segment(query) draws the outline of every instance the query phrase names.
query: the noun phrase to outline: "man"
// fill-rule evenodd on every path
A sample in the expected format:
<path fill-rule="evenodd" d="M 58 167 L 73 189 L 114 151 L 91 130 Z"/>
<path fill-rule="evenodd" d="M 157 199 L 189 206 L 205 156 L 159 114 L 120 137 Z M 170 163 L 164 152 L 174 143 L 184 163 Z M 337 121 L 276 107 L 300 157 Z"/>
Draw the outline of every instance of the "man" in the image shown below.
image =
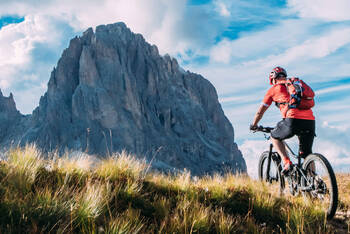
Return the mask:
<path fill-rule="evenodd" d="M 290 138 L 295 135 L 297 135 L 299 139 L 299 154 L 303 159 L 312 152 L 312 146 L 315 134 L 315 118 L 311 109 L 306 109 L 290 108 L 288 104 L 290 97 L 286 84 L 287 78 L 287 72 L 281 67 L 275 67 L 269 75 L 270 85 L 273 85 L 267 92 L 260 106 L 250 127 L 251 131 L 257 129 L 257 125 L 270 105 L 274 102 L 278 105 L 282 115 L 282 121 L 278 122 L 277 125 L 271 133 L 271 137 L 273 145 L 283 160 L 284 164 L 284 168 L 281 173 L 285 175 L 289 173 L 292 167 L 292 163 L 289 158 L 282 140 Z"/>

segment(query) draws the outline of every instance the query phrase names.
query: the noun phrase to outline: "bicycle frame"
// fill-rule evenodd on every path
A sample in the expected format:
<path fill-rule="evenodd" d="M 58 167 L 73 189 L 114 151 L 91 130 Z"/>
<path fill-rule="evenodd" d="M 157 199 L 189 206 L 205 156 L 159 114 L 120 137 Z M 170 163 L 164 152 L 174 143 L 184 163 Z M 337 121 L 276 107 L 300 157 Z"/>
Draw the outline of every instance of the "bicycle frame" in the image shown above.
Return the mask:
<path fill-rule="evenodd" d="M 273 153 L 272 151 L 273 147 L 272 143 L 270 144 L 269 155 L 267 164 L 267 168 L 265 178 L 269 180 L 270 180 L 269 174 L 270 172 L 271 163 L 272 153 Z M 272 181 L 267 181 L 270 182 Z"/>
<path fill-rule="evenodd" d="M 303 191 L 310 191 L 314 188 L 312 188 L 312 183 L 310 183 L 309 179 L 306 177 L 305 172 L 302 168 L 302 166 L 301 157 L 295 154 L 288 144 L 284 141 L 282 141 L 284 145 L 285 145 L 287 150 L 292 156 L 298 160 L 298 162 L 295 168 L 298 176 L 298 185 L 300 190 Z M 273 155 L 275 152 L 273 152 L 273 145 L 274 144 L 270 143 L 269 151 L 269 155 L 267 163 L 266 177 L 264 177 L 268 180 L 270 180 L 269 176 L 271 164 L 271 160 Z M 301 186 L 301 178 L 305 179 L 308 182 L 305 184 L 309 184 L 309 186 Z M 270 138 L 271 137 L 266 137 L 266 134 L 265 137 L 268 141 Z"/>
<path fill-rule="evenodd" d="M 299 155 L 295 154 L 289 145 L 284 141 L 282 141 L 288 154 L 292 157 L 297 159 L 298 163 L 294 164 L 291 171 L 282 176 L 281 156 L 277 152 L 273 150 L 273 144 L 270 142 L 269 151 L 262 152 L 259 162 L 259 179 L 264 180 L 268 183 L 279 182 L 281 196 L 285 187 L 285 179 L 287 179 L 291 195 L 297 195 L 301 193 L 308 196 L 322 200 L 326 199 L 326 203 L 329 199 L 329 204 L 327 209 L 327 219 L 331 219 L 335 214 L 338 201 L 338 193 L 335 175 L 327 159 L 323 155 L 315 153 L 307 156 L 304 161 Z M 330 186 L 326 185 L 322 178 L 316 172 L 316 167 L 315 162 L 318 161 L 322 164 L 321 168 L 326 169 L 326 175 L 330 182 Z M 275 128 L 259 126 L 252 130 L 256 132 L 263 132 L 266 140 L 270 140 L 271 136 L 270 133 Z M 330 197 L 326 197 L 328 193 Z"/>

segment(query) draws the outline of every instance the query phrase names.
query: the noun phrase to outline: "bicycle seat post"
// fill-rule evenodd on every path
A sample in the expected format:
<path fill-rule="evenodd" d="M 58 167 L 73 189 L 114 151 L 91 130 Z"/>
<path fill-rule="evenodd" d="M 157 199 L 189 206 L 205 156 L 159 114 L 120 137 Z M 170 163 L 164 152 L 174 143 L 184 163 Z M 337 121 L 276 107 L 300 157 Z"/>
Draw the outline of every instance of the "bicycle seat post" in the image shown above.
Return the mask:
<path fill-rule="evenodd" d="M 271 156 L 272 154 L 273 144 L 271 142 L 270 145 L 270 149 L 269 150 Z"/>

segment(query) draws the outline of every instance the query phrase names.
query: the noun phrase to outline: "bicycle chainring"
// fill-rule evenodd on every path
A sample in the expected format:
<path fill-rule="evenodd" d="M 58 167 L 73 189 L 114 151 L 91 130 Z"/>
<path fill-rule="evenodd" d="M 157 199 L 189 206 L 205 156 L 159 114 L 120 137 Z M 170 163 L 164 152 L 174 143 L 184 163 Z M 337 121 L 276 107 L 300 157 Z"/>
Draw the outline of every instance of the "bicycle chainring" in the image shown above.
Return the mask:
<path fill-rule="evenodd" d="M 290 193 L 294 196 L 298 195 L 299 193 L 299 187 L 298 178 L 298 174 L 295 168 L 294 167 L 292 171 L 287 177 L 287 179 L 289 187 Z"/>
<path fill-rule="evenodd" d="M 328 191 L 326 183 L 324 182 L 320 176 L 316 175 L 312 177 L 313 189 L 311 192 L 311 193 L 314 198 L 317 198 L 322 200 L 327 193 Z"/>

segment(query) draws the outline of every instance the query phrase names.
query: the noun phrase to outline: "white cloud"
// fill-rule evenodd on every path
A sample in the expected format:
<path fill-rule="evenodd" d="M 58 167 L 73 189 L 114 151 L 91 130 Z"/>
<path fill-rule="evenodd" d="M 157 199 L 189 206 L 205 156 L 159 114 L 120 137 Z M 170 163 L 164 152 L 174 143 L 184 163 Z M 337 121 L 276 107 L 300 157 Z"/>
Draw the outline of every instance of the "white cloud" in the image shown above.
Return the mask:
<path fill-rule="evenodd" d="M 227 39 L 223 39 L 222 41 L 212 48 L 211 52 L 210 53 L 210 59 L 215 62 L 219 62 L 227 64 L 229 63 L 233 54 L 233 52 L 232 43 Z"/>
<path fill-rule="evenodd" d="M 242 102 L 250 102 L 254 101 L 256 102 L 260 100 L 254 95 L 240 94 L 236 94 L 235 96 L 223 97 L 219 97 L 219 102 L 223 104 L 229 103 L 228 104 L 232 103 L 236 103 L 238 104 Z"/>
<path fill-rule="evenodd" d="M 172 53 L 179 50 L 184 50 L 189 48 L 188 43 L 184 40 L 179 40 L 179 37 L 183 36 L 184 31 L 181 31 L 182 26 L 178 25 L 183 21 L 183 15 L 186 4 L 186 0 L 173 1 L 159 0 L 149 0 L 145 1 L 135 0 L 113 0 L 89 1 L 79 0 L 75 1 L 61 0 L 42 1 L 31 0 L 27 1 L 14 1 L 3 3 L 0 2 L 0 15 L 16 14 L 17 15 L 31 15 L 44 14 L 59 18 L 65 21 L 77 31 L 84 31 L 89 27 L 93 27 L 103 24 L 114 23 L 120 21 L 126 22 L 127 26 L 131 28 L 132 31 L 143 34 L 147 40 L 158 45 L 162 53 Z"/>
<path fill-rule="evenodd" d="M 341 85 L 339 86 L 326 88 L 316 91 L 316 95 L 322 95 L 334 92 L 347 90 L 350 89 L 350 85 Z"/>
<path fill-rule="evenodd" d="M 293 64 L 302 64 L 311 59 L 319 59 L 328 56 L 345 46 L 349 45 L 350 41 L 350 27 L 339 28 L 328 31 L 322 35 L 313 36 L 306 33 L 314 24 L 301 25 L 302 21 L 297 23 L 293 20 L 289 20 L 279 25 L 271 28 L 264 31 L 242 37 L 236 40 L 229 41 L 227 38 L 223 40 L 211 49 L 211 59 L 212 63 L 219 62 L 228 64 L 232 62 L 238 61 L 237 70 L 239 66 L 253 67 L 256 69 L 250 71 L 255 74 L 257 69 L 268 68 L 270 69 L 277 65 L 287 66 Z M 277 39 L 270 35 L 282 35 L 287 34 L 290 30 L 293 35 L 289 34 L 287 41 L 282 37 Z M 240 69 L 245 71 L 245 73 L 251 72 L 246 69 Z M 297 25 L 302 28 L 293 28 Z M 344 69 L 340 70 L 337 66 L 337 70 L 343 71 Z M 277 33 L 280 28 L 280 34 Z M 243 57 L 245 59 L 240 61 Z M 300 37 L 297 39 L 294 37 Z"/>
<path fill-rule="evenodd" d="M 68 44 L 68 40 L 64 42 L 62 39 L 69 34 L 69 27 L 62 27 L 60 19 L 46 15 L 41 15 L 27 15 L 22 23 L 12 24 L 3 27 L 0 31 L 0 88 L 3 90 L 5 95 L 12 92 L 19 108 L 22 113 L 31 113 L 34 108 L 38 105 L 40 96 L 43 95 L 45 90 L 42 87 L 42 83 L 47 83 L 49 78 L 50 72 L 57 61 L 59 56 L 63 49 Z"/>
<path fill-rule="evenodd" d="M 349 172 L 350 170 L 350 151 L 349 147 L 340 145 L 338 144 L 338 140 L 333 141 L 326 139 L 321 139 L 316 139 L 315 142 L 314 148 L 314 152 L 320 153 L 326 157 L 331 164 L 334 170 L 337 171 L 341 170 L 344 171 L 347 167 L 347 172 Z"/>
<path fill-rule="evenodd" d="M 269 149 L 269 143 L 270 142 L 261 140 L 262 141 L 256 140 L 245 140 L 243 144 L 238 147 L 241 151 L 246 162 L 248 175 L 256 179 L 258 178 L 258 165 L 259 159 L 262 153 L 267 150 Z"/>
<path fill-rule="evenodd" d="M 335 28 L 322 35 L 315 36 L 305 33 L 314 25 L 311 23 L 303 26 L 298 24 L 301 28 L 304 35 L 301 39 L 294 41 L 291 39 L 283 45 L 290 45 L 285 49 L 277 49 L 278 53 L 274 53 L 273 45 L 280 46 L 280 41 L 267 41 L 267 43 L 258 43 L 276 31 L 275 27 L 270 28 L 263 32 L 253 33 L 236 40 L 230 41 L 226 39 L 214 47 L 211 52 L 211 63 L 205 67 L 192 67 L 189 69 L 202 74 L 210 80 L 218 90 L 219 96 L 224 94 L 223 104 L 228 101 L 236 99 L 241 96 L 250 96 L 250 98 L 239 99 L 243 101 L 250 100 L 259 102 L 263 97 L 265 91 L 269 88 L 267 75 L 273 67 L 277 65 L 285 67 L 289 75 L 299 76 L 309 84 L 315 82 L 329 81 L 337 77 L 350 77 L 350 63 L 347 57 L 350 49 L 350 28 Z M 328 87 L 321 90 L 317 90 L 317 95 L 326 95 L 331 92 L 346 91 L 349 85 L 335 87 Z M 240 111 L 241 106 L 237 100 L 235 107 L 225 107 L 228 108 L 236 108 L 236 112 Z M 292 28 L 293 21 L 282 23 L 282 25 L 288 25 Z M 341 100 L 334 105 L 338 106 L 345 102 Z M 343 113 L 349 113 L 348 108 L 343 108 Z M 248 114 L 252 117 L 255 113 L 255 109 Z M 256 59 L 257 55 L 264 55 L 264 57 Z M 240 56 L 247 56 L 247 58 L 237 59 Z M 322 112 L 329 117 L 330 112 Z M 238 122 L 233 118 L 229 118 L 233 121 Z M 297 32 L 293 34 L 299 36 Z M 341 48 L 343 52 L 338 52 Z M 338 117 L 341 112 L 337 112 Z M 241 127 L 234 125 L 238 129 Z M 243 42 L 247 42 L 246 46 Z M 257 54 L 253 53 L 257 50 Z"/>
<path fill-rule="evenodd" d="M 17 109 L 21 110 L 22 113 L 31 113 L 34 109 L 34 108 L 38 106 L 40 96 L 37 95 L 39 94 L 43 95 L 47 90 L 47 87 L 46 82 L 38 85 L 35 85 L 28 89 L 21 89 L 14 92 L 14 97 L 16 104 Z"/>
<path fill-rule="evenodd" d="M 7 80 L 3 79 L 0 78 L 0 88 L 6 89 L 7 88 L 10 86 L 9 82 Z"/>
<path fill-rule="evenodd" d="M 287 65 L 291 62 L 300 58 L 318 58 L 326 56 L 335 51 L 339 48 L 349 43 L 349 27 L 329 29 L 326 33 L 310 33 L 318 23 L 314 21 L 306 19 L 288 19 L 282 20 L 275 25 L 266 27 L 265 30 L 241 33 L 239 39 L 230 40 L 225 38 L 215 45 L 211 47 L 209 55 L 212 63 L 237 64 L 259 64 L 263 63 L 270 67 L 279 64 L 283 64 Z"/>
<path fill-rule="evenodd" d="M 325 57 L 336 51 L 338 49 L 350 43 L 350 28 L 344 28 L 342 29 L 336 29 L 328 32 L 324 35 L 313 37 L 307 40 L 301 44 L 290 48 L 285 51 L 285 53 L 274 56 L 270 56 L 266 59 L 266 63 L 278 63 L 288 64 L 294 62 L 304 61 L 308 59 L 321 58 Z"/>
<path fill-rule="evenodd" d="M 334 129 L 338 132 L 343 133 L 343 134 L 347 132 L 350 127 L 350 125 L 348 126 L 338 126 L 334 125 L 334 126 L 327 121 L 323 121 L 322 124 L 322 128 L 325 129 L 329 128 L 330 129 Z"/>
<path fill-rule="evenodd" d="M 219 1 L 215 1 L 216 9 L 217 12 L 222 16 L 227 17 L 231 16 L 231 14 L 224 2 Z"/>
<path fill-rule="evenodd" d="M 318 1 L 312 0 L 288 0 L 288 6 L 293 10 L 299 13 L 299 16 L 305 18 L 316 18 L 329 21 L 339 21 L 350 20 L 350 14 L 349 16 L 350 6 L 350 0 L 316 0 Z"/>
<path fill-rule="evenodd" d="M 45 18 L 38 16 L 27 16 L 24 22 L 17 24 L 13 24 L 3 27 L 0 32 L 0 79 L 2 84 L 1 88 L 5 88 L 9 87 L 12 83 L 16 81 L 15 75 L 18 70 L 23 69 L 31 62 L 31 56 L 30 54 L 34 47 L 36 43 L 50 43 L 54 37 L 55 33 L 48 35 L 49 26 L 49 22 Z"/>

